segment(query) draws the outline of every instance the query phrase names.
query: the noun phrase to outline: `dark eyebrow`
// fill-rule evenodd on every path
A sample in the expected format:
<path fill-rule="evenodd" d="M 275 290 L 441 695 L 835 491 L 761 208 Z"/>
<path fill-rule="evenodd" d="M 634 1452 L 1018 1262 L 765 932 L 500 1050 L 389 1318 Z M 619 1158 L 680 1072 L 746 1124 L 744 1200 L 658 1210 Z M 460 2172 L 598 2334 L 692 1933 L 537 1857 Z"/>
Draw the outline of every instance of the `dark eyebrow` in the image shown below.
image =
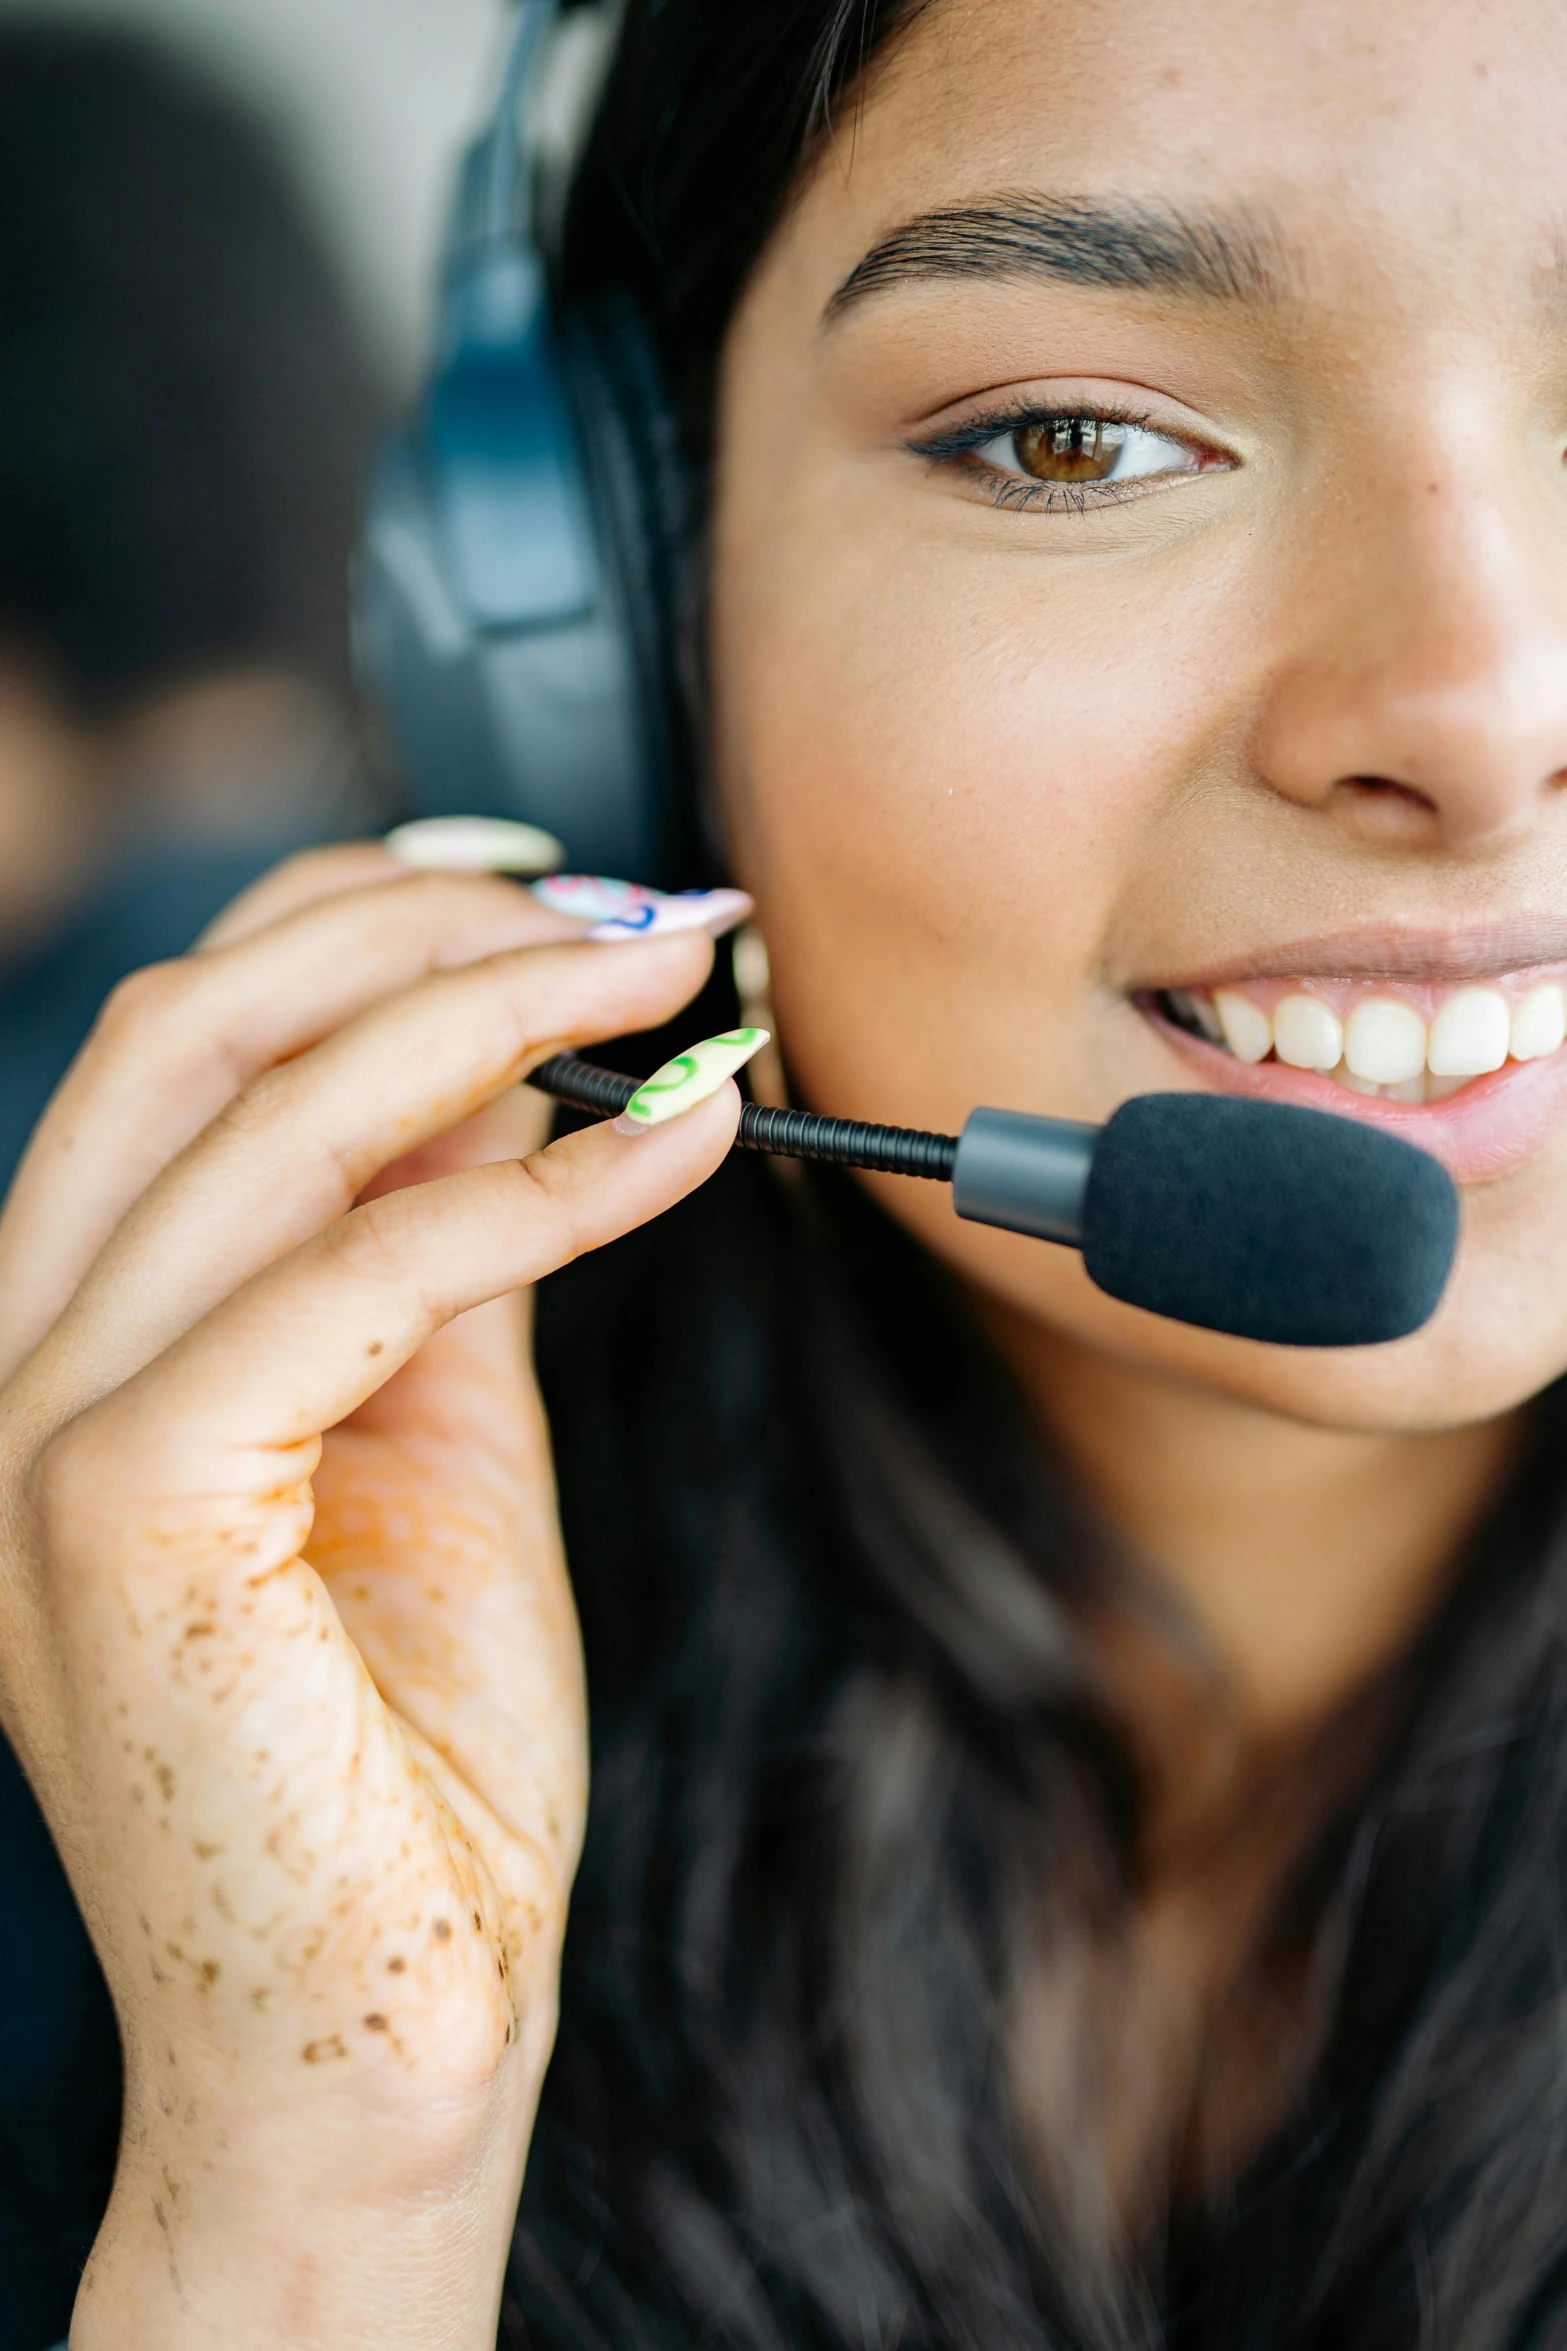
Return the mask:
<path fill-rule="evenodd" d="M 829 324 L 857 302 L 899 283 L 916 280 L 1038 275 L 1060 282 L 1131 292 L 1171 292 L 1204 300 L 1272 304 L 1284 298 L 1289 282 L 1278 240 L 1244 212 L 1195 218 L 1173 209 L 1135 202 L 1122 207 L 1032 195 L 1004 195 L 984 204 L 936 210 L 899 226 L 870 249 L 832 296 L 823 317 Z"/>

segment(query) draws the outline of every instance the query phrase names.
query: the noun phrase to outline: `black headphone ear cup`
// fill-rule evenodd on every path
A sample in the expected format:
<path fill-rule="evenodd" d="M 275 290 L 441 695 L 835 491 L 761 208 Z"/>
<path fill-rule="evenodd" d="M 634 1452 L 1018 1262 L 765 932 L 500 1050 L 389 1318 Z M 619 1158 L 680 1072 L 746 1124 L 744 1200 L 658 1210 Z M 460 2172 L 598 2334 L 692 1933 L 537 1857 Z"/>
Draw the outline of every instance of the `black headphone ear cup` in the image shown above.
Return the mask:
<path fill-rule="evenodd" d="M 647 882 L 680 885 L 704 878 L 709 865 L 692 785 L 699 699 L 693 688 L 696 580 L 687 467 L 651 344 L 630 296 L 608 292 L 570 310 L 555 328 L 555 362 L 569 410 L 594 589 L 588 603 L 539 625 L 495 629 L 476 621 L 454 572 L 440 508 L 443 477 L 417 427 L 396 439 L 382 461 L 356 570 L 356 634 L 363 676 L 390 719 L 420 811 L 518 815 L 560 837 L 570 863 Z M 516 422 L 520 479 L 528 482 L 526 419 Z"/>
<path fill-rule="evenodd" d="M 660 858 L 662 869 L 692 880 L 705 858 L 695 785 L 700 764 L 701 582 L 695 520 L 696 502 L 679 426 L 646 325 L 631 295 L 611 288 L 575 304 L 561 326 L 562 366 L 583 449 L 602 562 L 615 574 L 619 603 L 629 631 L 650 768 L 658 779 Z"/>
<path fill-rule="evenodd" d="M 557 0 L 522 0 L 497 114 L 466 163 L 443 267 L 440 357 L 413 418 L 387 454 L 372 495 L 356 576 L 356 630 L 366 682 L 388 716 L 417 808 L 521 817 L 558 837 L 569 864 L 668 887 L 703 879 L 704 842 L 696 808 L 701 576 L 678 426 L 665 395 L 655 352 L 631 297 L 613 289 L 557 303 L 529 204 L 539 157 L 520 133 L 524 94 L 534 90 Z"/>

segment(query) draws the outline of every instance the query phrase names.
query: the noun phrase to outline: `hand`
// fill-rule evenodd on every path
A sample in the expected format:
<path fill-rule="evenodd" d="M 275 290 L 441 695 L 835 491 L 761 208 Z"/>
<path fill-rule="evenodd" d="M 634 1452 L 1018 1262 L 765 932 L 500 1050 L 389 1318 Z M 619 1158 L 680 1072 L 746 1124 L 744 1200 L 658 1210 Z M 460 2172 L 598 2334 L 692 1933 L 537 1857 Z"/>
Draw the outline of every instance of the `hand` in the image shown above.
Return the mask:
<path fill-rule="evenodd" d="M 137 976 L 117 994 L 41 1126 L 0 1225 L 0 1708 L 56 1833 L 114 1993 L 126 2058 L 126 2121 L 114 2199 L 78 2301 L 74 2348 L 489 2346 L 535 2099 L 553 2035 L 560 1944 L 586 1795 L 579 1643 L 555 1519 L 546 1430 L 527 1359 L 524 1285 L 663 1209 L 712 1172 L 733 1139 L 734 1088 L 644 1137 L 594 1128 L 541 1150 L 549 1108 L 517 1083 L 546 1054 L 667 1021 L 706 976 L 706 938 L 602 947 L 504 882 L 398 873 L 373 848 L 308 856 L 258 886 L 192 958 Z"/>

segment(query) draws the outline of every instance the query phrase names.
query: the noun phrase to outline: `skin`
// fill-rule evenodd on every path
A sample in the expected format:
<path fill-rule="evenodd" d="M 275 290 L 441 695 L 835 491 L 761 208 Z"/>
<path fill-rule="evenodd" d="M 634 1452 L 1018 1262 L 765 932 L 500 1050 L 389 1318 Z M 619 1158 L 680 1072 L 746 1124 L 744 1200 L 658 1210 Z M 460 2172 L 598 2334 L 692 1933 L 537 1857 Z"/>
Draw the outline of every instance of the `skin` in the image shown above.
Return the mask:
<path fill-rule="evenodd" d="M 802 1099 L 857 1115 L 954 1132 L 976 1100 L 1099 1120 L 1133 1092 L 1192 1086 L 1192 1066 L 1136 1007 L 1135 991 L 1249 966 L 1312 936 L 1505 930 L 1560 903 L 1567 874 L 1567 506 L 1562 473 L 1567 345 L 1554 224 L 1567 198 L 1560 77 L 1567 26 L 1549 7 L 1394 9 L 1369 29 L 1352 6 L 1211 0 L 1153 13 L 1124 1 L 946 0 L 890 56 L 758 269 L 728 343 L 716 568 L 720 755 L 738 874 L 755 894 L 772 953 L 778 1030 Z M 1511 1443 L 1507 1416 L 1567 1363 L 1567 1120 L 1558 1115 L 1543 1148 L 1506 1179 L 1469 1188 L 1459 1272 L 1435 1322 L 1399 1346 L 1333 1356 L 1261 1348 L 1151 1319 L 1096 1292 L 1075 1256 L 957 1221 L 936 1189 L 883 1181 L 884 1204 L 966 1277 L 1093 1491 L 1193 1604 L 1262 1721 L 1305 1720 L 1361 1680 L 1420 1614 Z M 889 230 L 934 209 L 1018 192 L 1251 214 L 1285 258 L 1290 290 L 1268 304 L 1101 290 L 1023 275 L 893 285 L 823 320 L 836 288 Z M 910 436 L 1026 394 L 1048 407 L 1126 407 L 1224 461 L 1094 512 L 1016 512 L 971 474 L 909 454 Z"/>
<path fill-rule="evenodd" d="M 940 0 L 878 74 L 761 260 L 725 355 L 715 563 L 719 771 L 738 875 L 758 897 L 795 1088 L 822 1107 L 950 1130 L 977 1099 L 1097 1118 L 1138 1089 L 1200 1082 L 1133 999 L 1318 932 L 1502 927 L 1561 902 L 1567 716 L 1566 395 L 1556 222 L 1567 212 L 1567 24 L 1550 7 L 1276 0 Z M 416 876 L 357 849 L 297 861 L 244 900 L 200 953 L 123 990 L 47 1118 L 0 1225 L 0 1701 L 70 1866 L 114 1989 L 127 2052 L 128 2122 L 113 2206 L 81 2293 L 74 2348 L 486 2347 L 543 2063 L 584 1790 L 580 1665 L 520 1302 L 531 1278 L 669 1205 L 716 1166 L 734 1130 L 732 1091 L 649 1136 L 581 1135 L 546 1151 L 515 1081 L 546 1052 L 662 1022 L 701 984 L 704 941 L 600 949 L 499 881 Z M 965 1277 L 1078 1473 L 1207 1633 L 1234 1700 L 1210 1712 L 1213 1770 L 1164 1809 L 1152 1888 L 1125 1948 L 1108 2154 L 1125 2209 L 1183 2164 L 1221 2177 L 1277 2104 L 1308 2020 L 1240 1997 L 1245 1946 L 1299 1820 L 1290 1766 L 1421 1623 L 1512 1451 L 1520 1405 L 1567 1363 L 1561 1124 L 1529 1161 L 1471 1195 L 1459 1278 L 1431 1331 L 1370 1355 L 1296 1357 L 1158 1324 L 1100 1298 L 1067 1255 L 954 1222 L 932 1192 L 887 1186 L 886 1204 Z M 889 286 L 823 325 L 831 294 L 890 227 L 937 206 L 1022 190 L 1251 209 L 1296 260 L 1297 289 L 1262 309 L 1011 278 Z M 1102 513 L 1000 512 L 978 482 L 908 455 L 908 434 L 1007 386 L 1074 406 L 1117 393 L 1220 460 Z M 1046 1980 L 1018 2035 L 1042 2101 L 1111 1978 L 1090 1963 L 1085 1987 Z M 1106 1660 L 1157 1767 L 1192 1714 L 1154 1659 L 1106 1639 Z M 1203 2083 L 1227 2066 L 1251 2087 L 1215 2105 Z M 1235 1834 L 1193 1830 L 1206 1786 Z"/>

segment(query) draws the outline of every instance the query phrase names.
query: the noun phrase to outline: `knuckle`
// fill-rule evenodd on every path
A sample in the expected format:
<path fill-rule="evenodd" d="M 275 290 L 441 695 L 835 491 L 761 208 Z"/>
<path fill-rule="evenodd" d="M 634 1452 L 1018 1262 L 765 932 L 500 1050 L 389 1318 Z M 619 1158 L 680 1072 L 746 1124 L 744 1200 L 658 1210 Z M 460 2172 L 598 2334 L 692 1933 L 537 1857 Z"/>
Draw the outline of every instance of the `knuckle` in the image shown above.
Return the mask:
<path fill-rule="evenodd" d="M 523 972 L 523 987 L 503 986 L 495 1007 L 498 1039 L 503 1048 L 502 1057 L 508 1068 L 520 1070 L 536 1051 L 539 1038 L 538 1008 L 526 986 L 527 973 Z"/>
<path fill-rule="evenodd" d="M 104 1004 L 97 1023 L 99 1034 L 118 1045 L 157 1032 L 189 995 L 192 983 L 191 967 L 185 961 L 169 961 L 141 967 L 118 982 Z"/>
<path fill-rule="evenodd" d="M 405 1281 L 417 1258 L 416 1220 L 410 1192 L 392 1192 L 360 1206 L 326 1230 L 321 1241 L 328 1258 L 355 1278 L 377 1282 Z"/>
<path fill-rule="evenodd" d="M 486 1040 L 497 1061 L 520 1061 L 535 1047 L 541 983 L 548 966 L 542 959 L 547 952 L 536 947 L 509 948 L 472 964 L 436 969 L 422 984 L 430 999 L 457 1017 L 468 1017 L 476 1003 L 483 1006 Z"/>
<path fill-rule="evenodd" d="M 522 1161 L 510 1163 L 510 1171 L 527 1196 L 535 1202 L 543 1202 L 556 1212 L 568 1209 L 575 1189 L 575 1180 L 569 1164 L 546 1151 Z"/>
<path fill-rule="evenodd" d="M 301 1097 L 298 1063 L 286 1062 L 257 1073 L 221 1104 L 204 1129 L 204 1145 L 221 1155 L 231 1151 L 242 1160 L 271 1148 L 278 1133 L 287 1133 L 294 1144 L 311 1155 L 329 1179 L 330 1191 L 345 1208 L 375 1171 L 379 1155 L 354 1134 L 320 1130 L 320 1118 Z"/>
<path fill-rule="evenodd" d="M 571 1167 L 546 1151 L 524 1160 L 507 1163 L 498 1172 L 504 1175 L 514 1199 L 520 1190 L 523 1206 L 537 1219 L 542 1216 L 552 1236 L 567 1253 L 575 1255 L 579 1247 L 576 1210 L 578 1185 Z"/>
<path fill-rule="evenodd" d="M 279 1096 L 287 1088 L 287 1064 L 283 1067 L 264 1070 L 239 1087 L 219 1108 L 209 1125 L 209 1134 L 218 1138 L 248 1139 L 266 1127 L 272 1118 Z"/>

